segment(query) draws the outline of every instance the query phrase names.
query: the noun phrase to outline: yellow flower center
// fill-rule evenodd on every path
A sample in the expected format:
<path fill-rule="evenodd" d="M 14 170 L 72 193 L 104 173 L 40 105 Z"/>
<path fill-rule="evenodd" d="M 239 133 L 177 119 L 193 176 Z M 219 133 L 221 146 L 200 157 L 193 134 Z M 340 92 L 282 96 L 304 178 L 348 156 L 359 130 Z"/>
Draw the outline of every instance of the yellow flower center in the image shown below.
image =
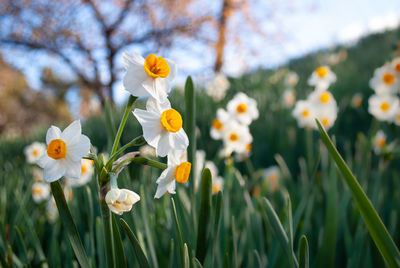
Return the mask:
<path fill-rule="evenodd" d="M 322 120 L 322 124 L 325 126 L 329 126 L 329 120 L 327 118 L 323 118 Z"/>
<path fill-rule="evenodd" d="M 271 183 L 274 183 L 278 181 L 278 177 L 277 174 L 271 174 L 268 179 L 269 179 L 270 184 Z"/>
<path fill-rule="evenodd" d="M 397 115 L 397 120 L 400 121 L 400 114 Z"/>
<path fill-rule="evenodd" d="M 64 158 L 66 155 L 67 148 L 66 147 L 66 143 L 62 140 L 60 139 L 56 139 L 51 141 L 47 148 L 47 152 L 48 156 L 56 160 Z"/>
<path fill-rule="evenodd" d="M 151 77 L 154 78 L 158 78 L 158 77 L 162 78 L 166 78 L 169 74 L 170 73 L 170 69 L 168 64 L 166 60 L 162 57 L 161 56 L 157 57 L 156 55 L 152 54 L 151 54 L 146 57 L 144 65 L 144 69 L 147 74 Z"/>
<path fill-rule="evenodd" d="M 301 114 L 303 117 L 308 117 L 309 115 L 309 110 L 305 109 L 307 110 L 303 110 Z"/>
<path fill-rule="evenodd" d="M 35 156 L 39 156 L 39 150 L 35 149 L 32 151 L 33 156 L 34 155 Z"/>
<path fill-rule="evenodd" d="M 389 73 L 385 73 L 382 78 L 382 80 L 385 84 L 390 85 L 392 85 L 395 81 L 395 76 L 393 74 Z"/>
<path fill-rule="evenodd" d="M 167 131 L 172 132 L 177 132 L 182 128 L 182 124 L 183 124 L 182 118 L 178 111 L 177 111 L 174 109 L 168 109 L 163 112 L 160 120 L 162 125 Z"/>
<path fill-rule="evenodd" d="M 315 70 L 315 71 L 317 75 L 321 78 L 324 78 L 328 73 L 328 69 L 325 67 L 321 67 L 323 66 L 319 67 Z"/>
<path fill-rule="evenodd" d="M 396 72 L 400 72 L 400 62 L 398 62 L 395 67 Z"/>
<path fill-rule="evenodd" d="M 212 126 L 213 128 L 217 130 L 221 130 L 223 126 L 223 124 L 220 120 L 216 119 L 214 121 L 213 119 Z"/>
<path fill-rule="evenodd" d="M 239 139 L 239 136 L 235 133 L 231 133 L 229 137 L 230 141 L 235 142 Z"/>
<path fill-rule="evenodd" d="M 330 94 L 326 92 L 325 92 L 321 94 L 319 99 L 320 99 L 321 102 L 325 104 L 329 103 L 330 99 Z"/>
<path fill-rule="evenodd" d="M 240 104 L 236 107 L 237 113 L 241 114 L 246 112 L 247 111 L 247 107 L 246 104 L 242 103 Z"/>
<path fill-rule="evenodd" d="M 41 194 L 42 190 L 39 188 L 33 188 L 32 191 L 33 196 L 34 195 L 38 195 Z"/>
<path fill-rule="evenodd" d="M 215 195 L 216 194 L 220 191 L 221 191 L 221 187 L 218 185 L 214 184 L 213 186 L 212 184 L 212 191 Z"/>
<path fill-rule="evenodd" d="M 88 170 L 88 169 L 86 165 L 82 165 L 81 168 L 81 174 L 85 174 Z"/>
<path fill-rule="evenodd" d="M 179 164 L 175 170 L 174 176 L 177 182 L 181 183 L 185 183 L 188 179 L 190 174 L 191 168 L 191 163 L 189 162 L 181 162 L 183 163 Z"/>
<path fill-rule="evenodd" d="M 379 139 L 377 143 L 377 144 L 379 147 L 383 147 L 385 145 L 386 141 L 385 139 Z"/>
<path fill-rule="evenodd" d="M 390 108 L 390 104 L 386 102 L 383 102 L 380 107 L 382 111 L 386 111 Z"/>
<path fill-rule="evenodd" d="M 252 149 L 252 144 L 250 143 L 246 145 L 246 149 L 247 151 L 251 151 Z"/>

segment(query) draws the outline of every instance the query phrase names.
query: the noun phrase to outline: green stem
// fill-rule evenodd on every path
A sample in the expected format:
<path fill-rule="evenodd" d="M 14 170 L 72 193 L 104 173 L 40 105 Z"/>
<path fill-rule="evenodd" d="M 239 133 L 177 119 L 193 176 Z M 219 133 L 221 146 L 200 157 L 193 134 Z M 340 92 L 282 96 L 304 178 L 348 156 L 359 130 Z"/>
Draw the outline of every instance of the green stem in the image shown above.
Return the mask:
<path fill-rule="evenodd" d="M 103 226 L 105 246 L 107 265 L 109 267 L 115 267 L 115 262 L 113 254 L 114 251 L 113 246 L 113 238 L 111 220 L 111 213 L 104 199 L 100 201 L 101 209 L 101 213 L 103 222 Z"/>
<path fill-rule="evenodd" d="M 143 157 L 136 157 L 132 158 L 129 158 L 124 160 L 115 167 L 112 172 L 114 172 L 122 165 L 127 162 L 131 162 L 142 165 L 146 165 L 157 168 L 163 170 L 167 168 L 168 166 L 169 165 L 160 162 Z"/>
<path fill-rule="evenodd" d="M 117 156 L 127 149 L 134 146 L 139 146 L 144 144 L 145 142 L 145 141 L 142 135 L 137 137 L 122 147 L 117 151 L 113 154 L 111 156 L 108 162 L 107 161 L 107 166 L 111 164 Z"/>
<path fill-rule="evenodd" d="M 137 98 L 131 95 L 130 95 L 129 99 L 124 111 L 123 117 L 121 121 L 116 135 L 114 141 L 111 153 L 112 156 L 117 150 L 122 133 L 128 117 L 129 113 L 130 112 L 133 105 Z"/>

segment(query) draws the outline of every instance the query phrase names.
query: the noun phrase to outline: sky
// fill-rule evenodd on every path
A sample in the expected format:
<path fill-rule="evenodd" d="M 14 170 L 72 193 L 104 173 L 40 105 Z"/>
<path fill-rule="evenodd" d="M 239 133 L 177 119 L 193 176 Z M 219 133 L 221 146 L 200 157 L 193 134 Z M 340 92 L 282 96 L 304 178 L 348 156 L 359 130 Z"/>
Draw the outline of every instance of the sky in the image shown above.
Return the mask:
<path fill-rule="evenodd" d="M 271 68 L 282 65 L 289 60 L 323 48 L 331 47 L 337 44 L 354 43 L 358 38 L 373 32 L 378 32 L 398 26 L 400 19 L 400 0 L 382 0 L 378 1 L 364 0 L 290 0 L 291 9 L 280 12 L 276 15 L 279 22 L 279 26 L 271 22 L 265 22 L 261 27 L 271 32 L 283 32 L 283 38 L 277 42 L 266 42 L 260 39 L 252 39 L 247 41 L 259 45 L 263 52 L 255 56 L 247 56 L 242 54 L 233 47 L 227 46 L 223 71 L 227 76 L 238 76 L 245 72 L 261 67 Z M 20 69 L 26 74 L 29 84 L 36 89 L 40 89 L 40 69 L 48 65 L 56 64 L 53 59 L 48 57 L 35 64 L 28 64 L 22 53 L 16 56 L 13 51 L 13 55 L 5 53 L 4 58 Z M 176 83 L 181 85 L 187 75 L 193 75 L 199 67 L 204 66 L 203 58 L 188 59 L 181 56 L 183 51 L 175 51 L 170 55 L 177 63 L 180 70 Z M 117 103 L 121 103 L 129 96 L 119 81 L 115 86 L 115 98 Z M 260 7 L 256 7 L 256 11 L 262 16 L 264 10 L 260 3 Z M 211 54 L 203 56 L 208 62 L 214 62 Z M 69 97 L 74 99 L 74 95 Z"/>

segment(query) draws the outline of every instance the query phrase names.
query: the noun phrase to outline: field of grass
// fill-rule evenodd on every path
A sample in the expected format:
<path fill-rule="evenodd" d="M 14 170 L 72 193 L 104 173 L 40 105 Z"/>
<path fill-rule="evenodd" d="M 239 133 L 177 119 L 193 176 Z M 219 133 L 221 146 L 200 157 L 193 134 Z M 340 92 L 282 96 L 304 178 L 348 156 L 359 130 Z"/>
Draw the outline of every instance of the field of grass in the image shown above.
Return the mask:
<path fill-rule="evenodd" d="M 367 99 L 373 92 L 368 83 L 375 69 L 395 56 L 400 29 L 366 38 L 353 47 L 341 47 L 331 51 L 322 51 L 290 62 L 286 67 L 275 70 L 257 70 L 240 78 L 230 80 L 231 86 L 225 99 L 216 103 L 200 89 L 196 90 L 195 130 L 191 129 L 188 110 L 192 104 L 182 91 L 176 90 L 170 95 L 171 105 L 183 115 L 186 130 L 190 139 L 189 160 L 196 149 L 205 151 L 207 160 L 214 162 L 224 180 L 223 189 L 218 193 L 212 194 L 212 178 L 207 168 L 204 172 L 198 189 L 179 184 L 175 195 L 166 194 L 161 199 L 153 199 L 161 169 L 144 164 L 133 163 L 120 174 L 118 182 L 120 188 L 130 189 L 140 194 L 141 200 L 133 206 L 132 210 L 120 216 L 111 214 L 111 252 L 105 239 L 98 186 L 95 175 L 85 186 L 73 188 L 72 198 L 66 202 L 73 217 L 68 216 L 66 210 L 54 220 L 49 219 L 46 202 L 36 203 L 32 201 L 33 165 L 26 163 L 23 153 L 24 147 L 34 141 L 44 142 L 47 126 L 41 127 L 28 139 L 0 140 L 0 267 L 75 267 L 87 263 L 93 267 L 270 267 L 399 267 L 400 221 L 400 183 L 399 179 L 400 151 L 397 143 L 400 132 L 400 126 L 376 121 L 367 111 Z M 324 132 L 299 128 L 289 108 L 284 107 L 281 100 L 284 84 L 283 80 L 289 69 L 298 73 L 300 79 L 296 89 L 298 99 L 304 98 L 311 90 L 307 85 L 307 78 L 318 65 L 327 64 L 328 56 L 346 50 L 346 58 L 332 67 L 338 81 L 329 88 L 339 105 L 338 119 L 328 133 L 361 187 L 355 181 L 331 147 Z M 254 139 L 251 156 L 248 160 L 237 162 L 234 157 L 221 158 L 217 155 L 223 143 L 211 139 L 209 131 L 217 109 L 225 106 L 237 92 L 244 92 L 257 101 L 260 117 L 249 126 Z M 114 135 L 122 115 L 121 109 L 111 109 L 108 117 L 93 118 L 83 123 L 82 132 L 89 137 L 99 152 L 110 152 Z M 130 113 L 120 144 L 125 145 L 143 132 L 135 117 Z M 374 152 L 373 138 L 379 129 L 384 130 L 393 148 L 378 154 Z M 272 191 L 264 172 L 265 168 L 275 165 L 279 168 L 279 190 Z M 360 107 L 352 107 L 351 99 L 355 93 L 361 93 L 364 101 Z M 144 107 L 144 100 L 139 100 L 134 107 Z M 189 136 L 197 132 L 196 145 Z M 81 240 L 84 247 L 80 248 L 77 233 Z M 193 170 L 188 184 L 194 181 Z M 361 189 L 366 193 L 370 203 L 365 199 Z M 164 163 L 167 159 L 151 158 Z M 76 233 L 73 228 L 71 218 L 77 227 Z M 127 151 L 136 151 L 138 147 L 132 147 Z"/>

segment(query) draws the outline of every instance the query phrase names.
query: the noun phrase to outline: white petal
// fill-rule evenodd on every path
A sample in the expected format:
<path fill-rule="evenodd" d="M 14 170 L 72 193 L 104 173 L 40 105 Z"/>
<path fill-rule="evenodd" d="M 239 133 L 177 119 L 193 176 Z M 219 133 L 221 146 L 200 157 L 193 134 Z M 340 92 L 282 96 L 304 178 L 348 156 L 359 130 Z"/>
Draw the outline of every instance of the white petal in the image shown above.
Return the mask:
<path fill-rule="evenodd" d="M 61 135 L 61 131 L 58 127 L 54 126 L 51 126 L 48 130 L 46 136 L 46 143 L 49 144 L 52 140 L 57 139 L 59 139 Z"/>
<path fill-rule="evenodd" d="M 158 185 L 155 196 L 153 197 L 156 198 L 157 198 L 157 199 L 163 196 L 167 191 L 167 185 L 160 185 L 162 184 Z"/>
<path fill-rule="evenodd" d="M 166 59 L 167 64 L 168 63 L 170 70 L 170 72 L 167 78 L 165 78 L 169 80 L 167 81 L 171 81 L 176 77 L 177 73 L 177 66 L 175 62 L 169 59 Z"/>
<path fill-rule="evenodd" d="M 157 91 L 161 91 L 167 93 L 169 93 L 171 90 L 170 81 L 166 78 L 157 78 L 153 81 L 155 82 L 155 86 L 157 90 Z"/>
<path fill-rule="evenodd" d="M 51 166 L 53 166 L 57 160 L 54 159 L 49 157 L 47 154 L 48 153 L 44 153 L 41 157 L 37 162 L 37 163 L 41 168 L 45 168 Z"/>
<path fill-rule="evenodd" d="M 61 134 L 60 138 L 68 144 L 69 143 L 71 143 L 81 135 L 81 125 L 80 120 L 77 120 L 73 122 L 66 128 L 64 130 Z"/>
<path fill-rule="evenodd" d="M 163 88 L 157 88 L 156 85 L 155 79 L 149 77 L 145 80 L 143 81 L 142 86 L 146 89 L 149 94 L 159 102 L 161 103 L 165 101 L 167 98 L 167 94 L 165 89 Z"/>
<path fill-rule="evenodd" d="M 182 129 L 175 133 L 170 133 L 170 137 L 171 147 L 177 150 L 186 150 L 189 144 L 189 141 L 187 136 L 183 128 Z"/>
<path fill-rule="evenodd" d="M 79 179 L 81 174 L 81 162 L 79 158 L 79 161 L 72 161 L 69 159 L 64 159 L 62 164 L 66 167 L 65 176 L 75 179 Z"/>
<path fill-rule="evenodd" d="M 163 102 L 161 102 L 161 103 L 154 98 L 152 97 L 151 97 L 147 100 L 146 105 L 146 110 L 153 113 L 161 115 L 163 111 L 164 111 L 171 108 L 171 105 L 168 99 L 167 99 Z"/>
<path fill-rule="evenodd" d="M 144 69 L 143 65 L 138 65 L 131 63 L 128 68 L 126 73 L 123 79 L 123 84 L 126 90 L 130 92 L 133 96 L 139 96 L 137 97 L 145 96 L 149 94 L 146 89 L 142 86 L 143 82 L 148 78 L 148 76 Z"/>
<path fill-rule="evenodd" d="M 75 139 L 73 144 L 68 144 L 67 142 L 67 157 L 73 160 L 74 161 L 80 161 L 82 157 L 89 153 L 90 149 L 90 141 L 88 137 L 84 135 L 80 135 L 80 137 L 76 139 Z"/>
<path fill-rule="evenodd" d="M 154 147 L 156 147 L 158 143 L 160 138 L 160 134 L 162 131 L 162 127 L 161 125 L 159 116 L 153 113 L 148 112 L 144 110 L 139 109 L 135 109 L 133 112 L 134 115 L 142 126 L 143 132 L 143 136 L 148 144 Z"/>
<path fill-rule="evenodd" d="M 161 132 L 160 138 L 156 147 L 156 153 L 158 156 L 163 157 L 167 155 L 173 148 L 171 148 L 169 136 L 169 133 L 165 131 L 164 130 L 162 134 Z"/>
<path fill-rule="evenodd" d="M 44 172 L 43 177 L 44 181 L 49 182 L 53 182 L 61 178 L 65 173 L 65 166 L 61 165 L 60 165 L 59 161 L 54 161 L 54 164 L 45 168 L 44 167 Z"/>
<path fill-rule="evenodd" d="M 176 185 L 176 181 L 174 180 L 170 182 L 167 186 L 167 191 L 172 194 L 175 194 Z"/>

